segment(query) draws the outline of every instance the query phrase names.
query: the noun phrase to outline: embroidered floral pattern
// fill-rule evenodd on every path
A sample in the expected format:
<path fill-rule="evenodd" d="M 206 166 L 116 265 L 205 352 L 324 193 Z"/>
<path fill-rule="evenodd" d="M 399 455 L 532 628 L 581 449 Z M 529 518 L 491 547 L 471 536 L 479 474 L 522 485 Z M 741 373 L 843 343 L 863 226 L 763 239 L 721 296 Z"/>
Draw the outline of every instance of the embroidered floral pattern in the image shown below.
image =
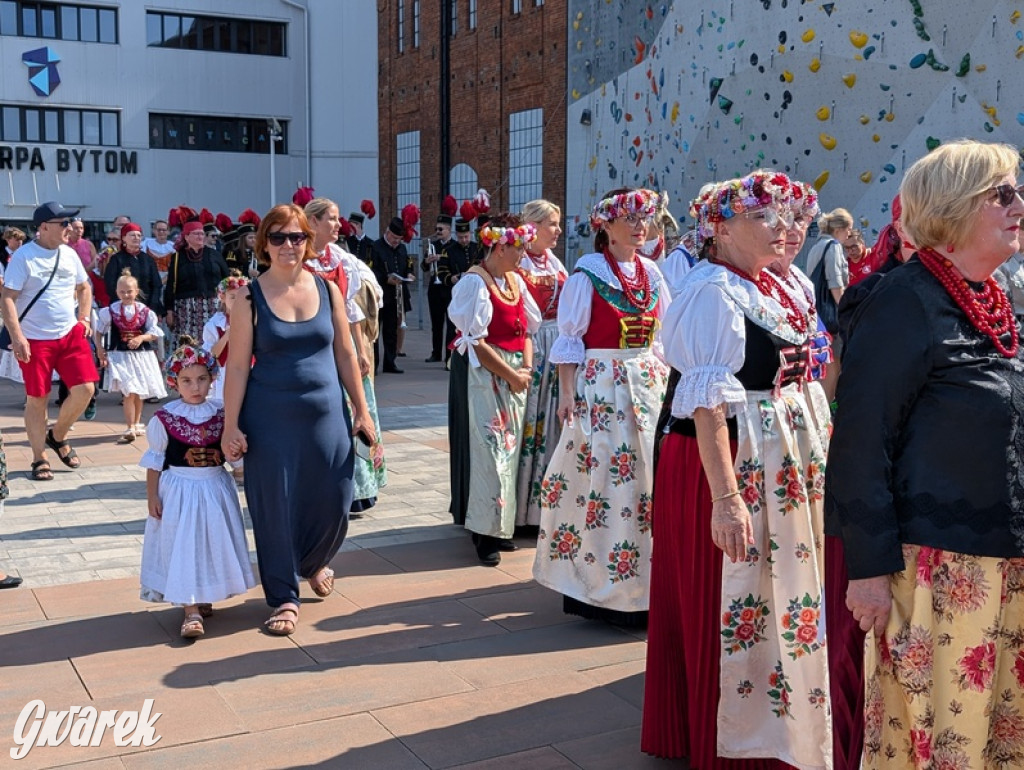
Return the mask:
<path fill-rule="evenodd" d="M 591 428 L 593 432 L 604 431 L 609 431 L 611 428 L 611 417 L 615 412 L 614 406 L 601 396 L 596 396 L 590 410 L 590 418 Z"/>
<path fill-rule="evenodd" d="M 994 642 L 988 641 L 977 646 L 966 648 L 958 663 L 959 671 L 954 674 L 961 689 L 972 690 L 976 692 L 983 692 L 990 689 L 995 668 L 995 656 L 996 650 Z"/>
<path fill-rule="evenodd" d="M 967 615 L 981 608 L 987 599 L 990 586 L 981 567 L 972 561 L 960 559 L 946 562 L 932 572 L 932 598 L 934 611 L 950 620 L 957 615 Z"/>
<path fill-rule="evenodd" d="M 789 656 L 795 660 L 817 651 L 823 646 L 818 640 L 818 629 L 820 613 L 820 598 L 812 598 L 809 593 L 801 597 L 796 597 L 790 600 L 785 612 L 780 619 L 780 625 L 783 631 L 781 638 L 785 640 Z"/>
<path fill-rule="evenodd" d="M 646 534 L 651 531 L 652 526 L 653 508 L 652 496 L 643 491 L 640 496 L 637 508 L 636 522 L 638 531 L 642 534 Z"/>
<path fill-rule="evenodd" d="M 486 428 L 487 432 L 486 439 L 487 444 L 493 448 L 499 456 L 507 457 L 515 452 L 517 447 L 517 440 L 516 435 L 510 428 L 507 412 L 499 411 L 487 424 Z"/>
<path fill-rule="evenodd" d="M 620 359 L 612 359 L 612 365 L 613 381 L 616 386 L 625 385 L 627 381 L 627 371 L 624 362 Z"/>
<path fill-rule="evenodd" d="M 635 466 L 637 456 L 635 450 L 624 442 L 616 449 L 611 458 L 609 472 L 612 478 L 612 485 L 619 486 L 630 482 L 636 479 Z"/>
<path fill-rule="evenodd" d="M 611 583 L 623 582 L 639 575 L 638 567 L 640 552 L 636 544 L 629 541 L 625 540 L 615 544 L 608 556 L 608 562 L 606 566 Z"/>
<path fill-rule="evenodd" d="M 582 542 L 578 529 L 573 524 L 561 523 L 552 535 L 548 550 L 549 560 L 575 560 Z"/>
<path fill-rule="evenodd" d="M 592 530 L 603 527 L 607 527 L 607 513 L 610 509 L 610 505 L 607 498 L 602 496 L 596 490 L 591 490 L 588 497 L 581 495 L 577 496 L 576 501 L 577 507 L 586 511 L 585 530 Z"/>
<path fill-rule="evenodd" d="M 912 698 L 926 694 L 931 686 L 933 661 L 933 647 L 934 641 L 930 630 L 920 625 L 906 625 L 890 638 L 887 647 L 896 678 Z"/>
<path fill-rule="evenodd" d="M 598 375 L 606 371 L 606 366 L 605 362 L 595 359 L 588 359 L 585 366 L 583 376 L 585 385 L 592 385 L 596 384 Z"/>
<path fill-rule="evenodd" d="M 808 693 L 808 702 L 816 709 L 824 709 L 828 701 L 828 696 L 824 689 L 819 687 L 811 689 Z"/>
<path fill-rule="evenodd" d="M 746 679 L 739 682 L 737 686 L 737 692 L 741 698 L 747 699 L 753 693 L 754 687 L 753 682 L 747 679 Z"/>
<path fill-rule="evenodd" d="M 767 694 L 772 706 L 772 711 L 778 718 L 792 718 L 790 698 L 792 687 L 784 674 L 781 661 L 778 661 L 769 677 Z"/>
<path fill-rule="evenodd" d="M 556 473 L 539 482 L 537 494 L 541 502 L 541 506 L 553 509 L 560 507 L 561 499 L 567 487 L 567 481 L 564 474 Z"/>
<path fill-rule="evenodd" d="M 593 455 L 591 451 L 591 445 L 585 442 L 580 444 L 579 451 L 576 456 L 577 460 L 577 472 L 588 476 L 600 466 L 600 462 Z"/>
<path fill-rule="evenodd" d="M 797 560 L 801 563 L 806 564 L 810 558 L 812 554 L 811 548 L 806 544 L 801 542 L 797 544 L 794 550 L 794 554 Z"/>
<path fill-rule="evenodd" d="M 799 468 L 794 460 L 790 455 L 786 455 L 783 459 L 781 468 L 776 474 L 775 482 L 777 486 L 774 493 L 783 515 L 799 509 L 802 504 L 806 502 L 806 488 Z"/>
<path fill-rule="evenodd" d="M 767 600 L 749 594 L 744 598 L 732 598 L 727 611 L 723 613 L 721 635 L 724 652 L 729 656 L 749 649 L 766 639 L 767 618 L 770 613 Z"/>
<path fill-rule="evenodd" d="M 764 469 L 760 462 L 749 458 L 739 463 L 737 474 L 738 489 L 751 514 L 761 513 L 765 499 L 764 484 Z"/>
<path fill-rule="evenodd" d="M 809 502 L 818 502 L 823 500 L 824 494 L 826 465 L 824 460 L 812 451 L 810 454 L 810 458 L 805 470 L 805 477 L 807 492 L 807 498 Z"/>

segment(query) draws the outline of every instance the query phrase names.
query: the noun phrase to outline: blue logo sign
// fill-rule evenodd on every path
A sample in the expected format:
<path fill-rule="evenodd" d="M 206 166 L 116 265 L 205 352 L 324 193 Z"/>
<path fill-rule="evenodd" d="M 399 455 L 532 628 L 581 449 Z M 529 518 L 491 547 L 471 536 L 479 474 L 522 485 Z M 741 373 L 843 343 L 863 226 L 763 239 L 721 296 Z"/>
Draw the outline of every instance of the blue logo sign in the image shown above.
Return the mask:
<path fill-rule="evenodd" d="M 22 61 L 29 69 L 29 82 L 36 94 L 43 97 L 49 97 L 61 82 L 56 64 L 61 59 L 50 47 L 42 47 L 22 54 Z"/>

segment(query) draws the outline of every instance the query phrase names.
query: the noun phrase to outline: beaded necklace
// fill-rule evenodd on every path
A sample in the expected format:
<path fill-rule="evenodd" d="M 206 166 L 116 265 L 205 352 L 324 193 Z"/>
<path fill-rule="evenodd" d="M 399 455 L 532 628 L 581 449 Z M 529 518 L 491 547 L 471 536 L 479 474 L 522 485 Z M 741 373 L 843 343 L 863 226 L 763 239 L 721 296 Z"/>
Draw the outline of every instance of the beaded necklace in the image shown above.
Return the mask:
<path fill-rule="evenodd" d="M 527 255 L 538 269 L 542 272 L 546 271 L 548 266 L 549 260 L 547 251 L 540 254 L 535 254 L 527 250 Z"/>
<path fill-rule="evenodd" d="M 634 259 L 635 273 L 633 277 L 629 278 L 625 275 L 608 249 L 606 248 L 603 253 L 612 273 L 619 282 L 626 301 L 635 308 L 642 311 L 647 308 L 651 287 L 649 274 L 640 259 Z"/>
<path fill-rule="evenodd" d="M 776 277 L 767 269 L 761 271 L 756 279 L 748 273 L 724 261 L 715 260 L 715 262 L 736 275 L 754 284 L 761 295 L 773 299 L 784 308 L 787 323 L 799 334 L 806 334 L 808 330 L 808 318 L 797 306 L 795 302 Z"/>
<path fill-rule="evenodd" d="M 1006 358 L 1016 357 L 1019 347 L 1019 336 L 1012 306 L 1005 293 L 992 277 L 985 280 L 981 289 L 975 289 L 959 272 L 950 260 L 931 249 L 918 250 L 918 257 L 928 270 L 934 275 L 957 305 L 963 310 L 972 326 L 990 338 L 997 350 Z M 1009 334 L 1010 345 L 1004 345 L 1002 337 Z"/>

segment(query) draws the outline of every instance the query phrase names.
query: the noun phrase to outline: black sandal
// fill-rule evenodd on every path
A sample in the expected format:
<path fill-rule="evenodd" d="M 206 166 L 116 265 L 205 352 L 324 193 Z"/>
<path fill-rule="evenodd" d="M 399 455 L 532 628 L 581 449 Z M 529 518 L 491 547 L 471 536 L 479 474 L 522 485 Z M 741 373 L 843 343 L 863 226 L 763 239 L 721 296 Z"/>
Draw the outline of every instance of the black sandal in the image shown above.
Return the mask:
<path fill-rule="evenodd" d="M 47 459 L 31 462 L 31 471 L 30 475 L 32 480 L 39 481 L 49 481 L 54 479 L 54 474 Z"/>
<path fill-rule="evenodd" d="M 60 461 L 67 467 L 73 469 L 77 469 L 81 467 L 81 462 L 77 455 L 76 451 L 72 448 L 67 440 L 61 441 L 56 440 L 51 429 L 47 431 L 45 441 L 46 445 L 56 453 Z M 61 449 L 68 449 L 67 454 L 61 454 Z"/>

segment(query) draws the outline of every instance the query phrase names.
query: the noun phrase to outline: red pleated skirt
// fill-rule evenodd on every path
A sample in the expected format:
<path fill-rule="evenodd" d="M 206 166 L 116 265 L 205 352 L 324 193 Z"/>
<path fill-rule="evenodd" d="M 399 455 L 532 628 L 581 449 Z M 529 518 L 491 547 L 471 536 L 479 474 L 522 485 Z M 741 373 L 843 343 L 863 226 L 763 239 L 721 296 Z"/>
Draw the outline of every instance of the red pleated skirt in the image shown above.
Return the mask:
<path fill-rule="evenodd" d="M 834 770 L 856 770 L 860 768 L 864 734 L 864 712 L 865 690 L 863 675 L 865 635 L 846 606 L 847 572 L 842 542 L 838 537 L 826 536 L 825 541 L 825 602 L 833 734 Z"/>
<path fill-rule="evenodd" d="M 721 586 L 723 555 L 710 538 L 711 493 L 701 463 L 696 438 L 674 434 L 662 436 L 654 484 L 654 529 L 647 656 L 641 747 L 643 752 L 665 758 L 688 758 L 690 770 L 780 770 L 791 766 L 776 759 L 726 759 L 717 757 L 717 712 L 719 699 Z"/>

